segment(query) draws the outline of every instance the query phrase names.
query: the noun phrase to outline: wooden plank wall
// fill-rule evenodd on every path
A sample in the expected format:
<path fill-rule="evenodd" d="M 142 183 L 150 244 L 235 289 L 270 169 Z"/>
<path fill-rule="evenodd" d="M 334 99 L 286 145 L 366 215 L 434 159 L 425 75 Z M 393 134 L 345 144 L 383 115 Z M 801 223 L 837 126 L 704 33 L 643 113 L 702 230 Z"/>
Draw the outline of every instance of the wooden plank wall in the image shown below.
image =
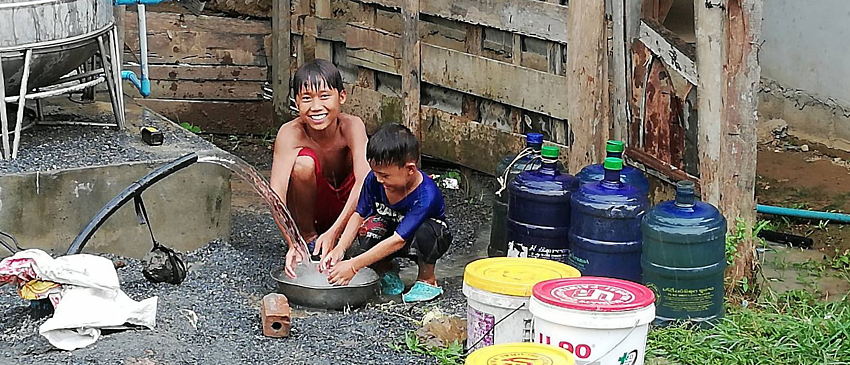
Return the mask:
<path fill-rule="evenodd" d="M 269 78 L 270 70 L 271 22 L 267 20 L 246 20 L 228 17 L 190 14 L 181 7 L 169 3 L 147 7 L 147 17 L 150 71 L 152 96 L 142 99 L 129 84 L 125 84 L 125 94 L 138 97 L 138 101 L 175 121 L 198 125 L 204 132 L 219 133 L 249 133 L 260 134 L 277 129 L 272 117 L 272 102 L 263 99 L 263 87 Z M 125 64 L 139 64 L 139 47 L 137 17 L 134 6 L 125 12 Z M 138 67 L 126 66 L 138 72 Z"/>
<path fill-rule="evenodd" d="M 523 133 L 542 132 L 549 144 L 561 146 L 563 161 L 567 161 L 570 128 L 568 124 L 568 85 L 566 61 L 568 7 L 558 1 L 514 0 L 292 0 L 292 70 L 309 60 L 319 57 L 331 59 L 341 70 L 349 95 L 345 110 L 364 119 L 370 131 L 387 122 L 418 124 L 424 153 L 456 162 L 491 174 L 501 156 L 524 147 Z M 417 109 L 414 102 L 404 103 L 405 97 L 420 99 L 421 106 Z M 413 34 L 415 29 L 418 37 L 406 39 L 402 34 Z"/>

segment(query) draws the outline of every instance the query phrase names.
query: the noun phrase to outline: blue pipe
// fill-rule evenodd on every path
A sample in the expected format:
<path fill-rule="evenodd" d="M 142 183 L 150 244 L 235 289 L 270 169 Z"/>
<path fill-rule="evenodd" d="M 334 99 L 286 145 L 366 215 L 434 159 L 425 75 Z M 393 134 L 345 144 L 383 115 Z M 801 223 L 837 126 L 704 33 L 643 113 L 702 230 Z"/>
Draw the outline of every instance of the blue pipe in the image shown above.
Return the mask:
<path fill-rule="evenodd" d="M 151 90 L 150 81 L 147 75 L 143 74 L 140 80 L 136 75 L 134 71 L 125 70 L 121 72 L 122 79 L 129 81 L 137 88 L 142 96 L 146 97 L 151 94 Z"/>
<path fill-rule="evenodd" d="M 764 205 L 757 205 L 757 212 L 766 214 L 777 215 L 819 220 L 827 220 L 835 222 L 850 223 L 850 215 L 838 213 L 834 213 L 796 209 L 772 206 Z"/>

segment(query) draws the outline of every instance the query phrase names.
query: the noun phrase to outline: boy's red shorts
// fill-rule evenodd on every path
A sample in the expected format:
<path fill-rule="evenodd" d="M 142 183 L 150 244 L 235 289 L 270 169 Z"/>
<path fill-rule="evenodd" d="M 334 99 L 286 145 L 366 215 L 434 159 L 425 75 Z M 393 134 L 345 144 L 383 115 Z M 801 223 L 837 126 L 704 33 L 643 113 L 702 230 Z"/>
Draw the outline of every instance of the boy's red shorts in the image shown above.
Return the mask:
<path fill-rule="evenodd" d="M 343 209 L 348 199 L 355 182 L 355 177 L 353 171 L 345 178 L 340 187 L 335 187 L 324 177 L 321 164 L 317 155 L 311 148 L 303 148 L 299 151 L 298 156 L 306 156 L 314 159 L 317 190 L 315 208 L 315 226 L 317 233 L 321 234 L 327 231 L 333 224 L 339 216 Z"/>

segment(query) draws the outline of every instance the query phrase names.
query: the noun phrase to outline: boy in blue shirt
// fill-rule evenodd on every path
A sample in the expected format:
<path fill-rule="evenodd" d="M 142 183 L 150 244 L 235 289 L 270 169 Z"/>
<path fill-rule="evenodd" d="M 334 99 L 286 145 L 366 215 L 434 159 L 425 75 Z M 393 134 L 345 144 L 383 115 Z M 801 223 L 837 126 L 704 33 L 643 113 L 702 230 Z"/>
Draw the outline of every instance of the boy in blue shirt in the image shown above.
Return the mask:
<path fill-rule="evenodd" d="M 416 283 L 403 297 L 404 302 L 428 301 L 442 294 L 434 273 L 437 260 L 448 250 L 452 238 L 445 222 L 445 205 L 442 194 L 435 182 L 416 167 L 419 156 L 419 142 L 409 129 L 399 124 L 388 124 L 381 128 L 368 142 L 366 156 L 372 171 L 365 177 L 356 211 L 351 217 L 337 245 L 322 261 L 318 268 L 328 273 L 330 283 L 345 286 L 362 267 L 371 267 L 382 276 L 381 283 L 384 294 L 397 295 L 403 293 L 404 285 L 392 266 L 392 259 L 396 257 L 415 257 L 419 267 L 419 272 Z M 352 255 L 350 259 L 341 261 L 346 252 Z"/>

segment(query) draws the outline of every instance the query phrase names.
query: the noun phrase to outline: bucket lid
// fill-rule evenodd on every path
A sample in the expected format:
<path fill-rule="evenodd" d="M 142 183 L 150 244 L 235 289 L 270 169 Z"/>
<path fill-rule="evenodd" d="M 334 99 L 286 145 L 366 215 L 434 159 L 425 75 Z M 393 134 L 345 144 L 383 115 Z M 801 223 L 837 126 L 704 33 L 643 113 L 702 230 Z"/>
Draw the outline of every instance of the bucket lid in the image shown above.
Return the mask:
<path fill-rule="evenodd" d="M 655 298 L 654 293 L 648 288 L 642 285 L 628 281 L 617 279 L 597 277 L 583 277 L 579 278 L 558 279 L 541 282 L 534 286 L 533 291 L 534 298 L 551 305 L 563 308 L 585 311 L 610 312 L 628 311 L 643 308 L 654 304 Z"/>
<path fill-rule="evenodd" d="M 516 364 L 553 365 L 574 365 L 575 361 L 572 354 L 568 351 L 559 347 L 534 343 L 506 343 L 485 347 L 475 351 L 467 357 L 465 364 L 470 365 L 512 365 Z"/>
<path fill-rule="evenodd" d="M 478 260 L 467 265 L 464 274 L 464 281 L 469 285 L 482 290 L 504 295 L 527 297 L 531 296 L 534 285 L 542 281 L 553 279 L 579 277 L 580 273 L 577 269 L 562 263 L 548 260 L 531 258 L 520 258 L 498 257 Z"/>

